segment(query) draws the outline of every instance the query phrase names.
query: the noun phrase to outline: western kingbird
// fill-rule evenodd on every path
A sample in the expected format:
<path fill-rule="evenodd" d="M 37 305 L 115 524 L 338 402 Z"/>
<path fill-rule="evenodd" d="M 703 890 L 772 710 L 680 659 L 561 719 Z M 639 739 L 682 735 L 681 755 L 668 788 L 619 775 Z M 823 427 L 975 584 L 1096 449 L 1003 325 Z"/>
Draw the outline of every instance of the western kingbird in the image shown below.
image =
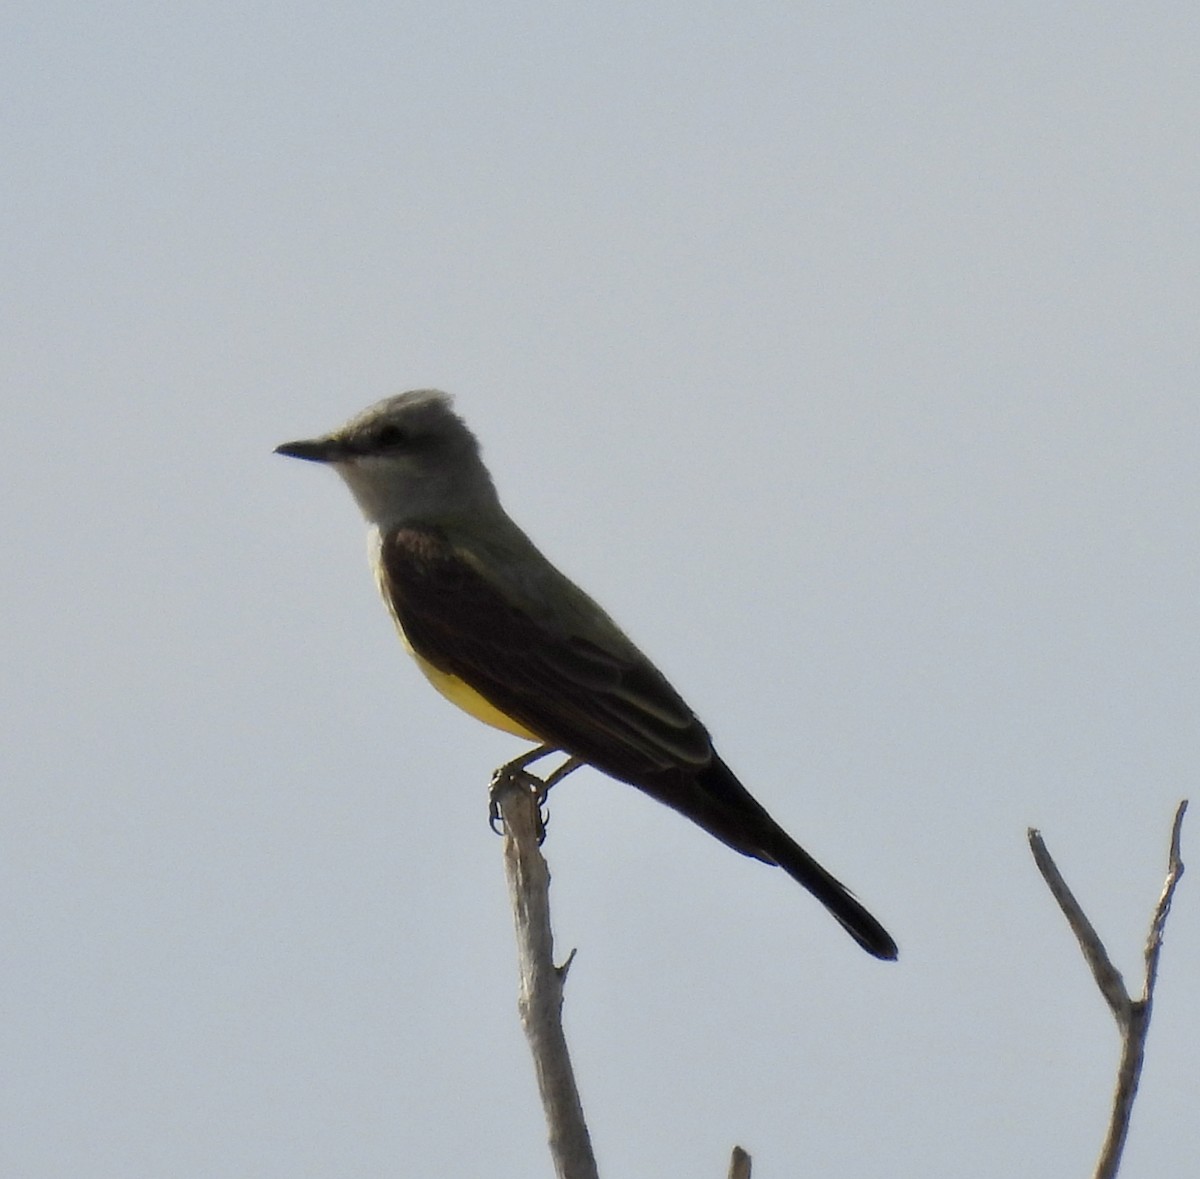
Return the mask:
<path fill-rule="evenodd" d="M 881 959 L 895 959 L 898 947 L 876 919 L 777 824 L 717 755 L 708 732 L 667 680 L 593 600 L 554 567 L 503 510 L 473 433 L 453 410 L 450 396 L 435 390 L 417 390 L 384 399 L 325 436 L 279 445 L 278 454 L 332 465 L 347 484 L 370 526 L 371 554 L 378 585 L 403 641 L 428 679 L 449 700 L 482 721 L 624 781 L 680 812 L 736 851 L 783 869 L 822 902 L 864 950 Z"/>

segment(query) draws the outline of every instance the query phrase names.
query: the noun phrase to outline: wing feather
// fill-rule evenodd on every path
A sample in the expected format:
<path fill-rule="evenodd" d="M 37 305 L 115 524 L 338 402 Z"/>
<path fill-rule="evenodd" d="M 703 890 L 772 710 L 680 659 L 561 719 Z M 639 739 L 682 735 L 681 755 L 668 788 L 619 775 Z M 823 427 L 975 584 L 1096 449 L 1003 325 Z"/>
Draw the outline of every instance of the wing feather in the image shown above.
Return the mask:
<path fill-rule="evenodd" d="M 608 644 L 570 629 L 548 608 L 536 617 L 506 595 L 454 547 L 442 531 L 428 526 L 395 530 L 381 540 L 380 561 L 383 583 L 399 622 L 414 650 L 439 670 L 458 677 L 504 713 L 549 743 L 623 779 L 634 780 L 678 768 L 693 773 L 711 763 L 714 753 L 706 730 L 662 675 L 613 625 L 614 642 Z"/>

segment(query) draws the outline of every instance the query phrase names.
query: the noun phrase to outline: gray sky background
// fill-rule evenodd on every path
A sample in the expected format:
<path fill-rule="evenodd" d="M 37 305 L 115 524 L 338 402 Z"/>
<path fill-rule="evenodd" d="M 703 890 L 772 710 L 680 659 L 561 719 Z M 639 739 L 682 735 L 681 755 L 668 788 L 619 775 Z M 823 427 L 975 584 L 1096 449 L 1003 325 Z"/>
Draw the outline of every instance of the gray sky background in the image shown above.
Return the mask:
<path fill-rule="evenodd" d="M 528 4 L 64 4 L 15 0 L 0 19 L 3 175 L 4 603 L 0 1172 L 20 1178 L 548 1175 L 542 1118 L 516 1016 L 513 950 L 498 843 L 485 824 L 488 773 L 522 746 L 446 706 L 402 656 L 366 568 L 361 520 L 334 477 L 269 453 L 403 387 L 445 386 L 478 434 L 509 509 L 553 559 L 601 600 L 686 694 L 748 786 L 899 938 L 900 964 L 874 963 L 789 879 L 731 852 L 635 792 L 587 771 L 555 791 L 548 844 L 559 944 L 579 949 L 568 992 L 569 1030 L 603 1173 L 616 1177 L 719 1176 L 740 1141 L 763 1176 L 1057 1176 L 1089 1174 L 1105 1121 L 1117 1052 L 1116 1030 L 1024 845 L 1037 825 L 1133 984 L 1176 800 L 1196 790 L 1200 587 L 1197 363 L 1200 19 L 1194 5 Z M 1175 908 L 1125 1176 L 1200 1174 L 1200 904 L 1187 876 Z M 1200 816 L 1191 817 L 1184 848 L 1200 863 Z"/>

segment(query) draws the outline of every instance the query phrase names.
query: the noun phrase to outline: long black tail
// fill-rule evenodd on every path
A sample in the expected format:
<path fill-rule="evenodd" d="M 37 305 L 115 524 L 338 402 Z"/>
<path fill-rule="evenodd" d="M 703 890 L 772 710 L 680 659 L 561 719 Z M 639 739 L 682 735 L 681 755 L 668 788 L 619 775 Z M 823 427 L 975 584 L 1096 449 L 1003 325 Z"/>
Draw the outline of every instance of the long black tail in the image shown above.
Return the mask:
<path fill-rule="evenodd" d="M 781 829 L 768 853 L 777 864 L 822 903 L 862 948 L 877 958 L 894 961 L 898 955 L 897 944 L 880 923 L 845 887 L 787 835 Z"/>
<path fill-rule="evenodd" d="M 715 836 L 742 853 L 779 866 L 821 902 L 863 949 L 879 959 L 892 960 L 898 957 L 897 944 L 873 915 L 834 877 L 788 835 L 742 785 L 724 763 L 715 755 L 711 765 L 692 779 L 690 789 L 677 780 L 669 790 L 649 788 L 663 801 L 681 811 Z"/>

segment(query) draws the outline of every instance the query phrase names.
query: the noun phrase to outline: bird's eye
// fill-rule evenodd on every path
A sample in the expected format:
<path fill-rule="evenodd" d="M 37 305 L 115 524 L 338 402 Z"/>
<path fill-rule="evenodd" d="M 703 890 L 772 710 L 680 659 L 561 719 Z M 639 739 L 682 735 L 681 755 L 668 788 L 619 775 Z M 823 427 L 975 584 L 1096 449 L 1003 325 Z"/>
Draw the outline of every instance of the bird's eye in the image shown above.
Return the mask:
<path fill-rule="evenodd" d="M 376 429 L 372 440 L 377 447 L 386 448 L 397 446 L 407 441 L 407 435 L 403 429 L 393 424 L 385 424 Z"/>

